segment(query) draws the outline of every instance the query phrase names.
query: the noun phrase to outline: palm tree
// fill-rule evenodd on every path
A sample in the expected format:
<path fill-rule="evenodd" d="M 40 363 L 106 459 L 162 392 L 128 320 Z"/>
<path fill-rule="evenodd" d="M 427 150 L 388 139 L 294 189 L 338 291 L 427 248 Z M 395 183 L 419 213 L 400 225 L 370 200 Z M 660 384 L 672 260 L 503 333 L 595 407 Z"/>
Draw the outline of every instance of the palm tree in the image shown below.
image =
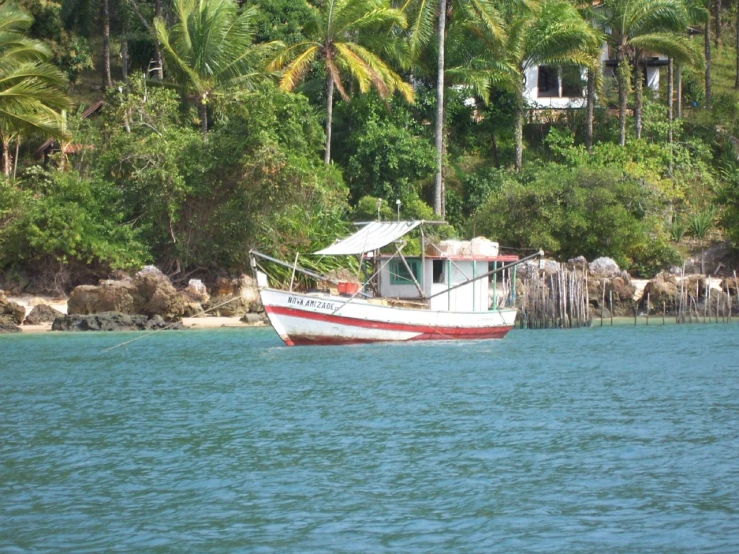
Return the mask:
<path fill-rule="evenodd" d="M 202 138 L 206 141 L 208 126 L 208 105 L 212 100 L 213 96 L 232 87 L 251 87 L 264 77 L 261 62 L 269 51 L 271 44 L 253 45 L 255 7 L 239 10 L 236 0 L 175 0 L 173 6 L 177 21 L 168 31 L 162 18 L 155 18 L 155 29 L 171 74 L 187 94 L 195 96 L 198 103 Z"/>
<path fill-rule="evenodd" d="M 390 8 L 386 0 L 328 0 L 312 10 L 313 18 L 304 28 L 305 35 L 309 39 L 284 48 L 271 63 L 272 69 L 284 69 L 279 85 L 282 90 L 291 91 L 302 81 L 314 62 L 319 62 L 326 74 L 326 144 L 324 154 L 325 164 L 330 163 L 333 96 L 335 87 L 346 101 L 350 98 L 342 82 L 345 73 L 355 79 L 362 94 L 373 87 L 383 99 L 397 91 L 409 102 L 413 102 L 413 89 L 377 54 L 385 47 L 377 42 L 378 38 L 387 37 L 386 31 L 394 25 L 404 27 L 407 21 L 400 11 Z"/>
<path fill-rule="evenodd" d="M 523 146 L 523 119 L 525 104 L 523 93 L 525 75 L 529 68 L 544 65 L 562 66 L 573 65 L 592 70 L 597 67 L 597 55 L 601 37 L 570 3 L 562 0 L 545 0 L 543 4 L 525 7 L 510 14 L 507 39 L 502 46 L 491 40 L 486 49 L 465 68 L 459 68 L 452 71 L 474 87 L 485 99 L 487 90 L 493 85 L 504 85 L 518 93 L 514 116 L 515 168 L 518 172 L 522 168 Z"/>
<path fill-rule="evenodd" d="M 0 144 L 2 148 L 2 169 L 6 177 L 10 175 L 11 165 L 10 143 L 24 133 L 31 131 L 41 131 L 54 137 L 64 134 L 61 123 L 61 115 L 56 111 L 69 107 L 70 101 L 62 92 L 67 80 L 58 69 L 44 61 L 49 58 L 50 52 L 42 43 L 25 38 L 23 34 L 31 25 L 32 18 L 7 3 L 0 7 Z"/>
<path fill-rule="evenodd" d="M 409 43 L 412 56 L 417 57 L 423 47 L 429 44 L 434 39 L 434 31 L 436 27 L 437 69 L 435 139 L 437 170 L 435 175 L 434 198 L 434 210 L 437 215 L 445 216 L 443 171 L 444 139 L 444 107 L 446 38 L 449 27 L 446 21 L 453 12 L 455 16 L 451 23 L 467 27 L 473 36 L 481 32 L 485 33 L 497 41 L 505 38 L 504 23 L 495 4 L 489 0 L 414 0 L 404 0 L 402 8 L 412 22 L 409 33 Z"/>
<path fill-rule="evenodd" d="M 645 50 L 667 55 L 673 58 L 679 63 L 700 63 L 699 57 L 687 36 L 688 15 L 682 0 L 606 0 L 602 12 L 604 16 L 603 25 L 611 29 L 609 40 L 616 50 L 618 63 L 616 71 L 619 99 L 620 144 L 625 146 L 626 134 L 626 109 L 629 73 L 634 72 L 635 105 L 634 110 L 636 135 L 638 139 L 641 135 L 642 81 L 640 71 L 642 54 Z M 633 59 L 633 72 L 631 67 Z"/>

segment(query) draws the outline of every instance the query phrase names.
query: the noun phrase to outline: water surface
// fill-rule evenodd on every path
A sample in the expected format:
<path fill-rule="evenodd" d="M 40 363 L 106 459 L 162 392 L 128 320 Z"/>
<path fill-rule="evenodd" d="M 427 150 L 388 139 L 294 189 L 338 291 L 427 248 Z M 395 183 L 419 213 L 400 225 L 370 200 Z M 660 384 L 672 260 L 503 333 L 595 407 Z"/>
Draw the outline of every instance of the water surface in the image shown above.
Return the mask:
<path fill-rule="evenodd" d="M 162 332 L 105 354 L 103 350 L 136 334 L 56 334 L 0 337 L 0 552 L 190 551 L 301 552 L 739 552 L 739 327 L 727 324 L 553 331 L 513 331 L 504 341 L 286 348 L 270 329 Z"/>

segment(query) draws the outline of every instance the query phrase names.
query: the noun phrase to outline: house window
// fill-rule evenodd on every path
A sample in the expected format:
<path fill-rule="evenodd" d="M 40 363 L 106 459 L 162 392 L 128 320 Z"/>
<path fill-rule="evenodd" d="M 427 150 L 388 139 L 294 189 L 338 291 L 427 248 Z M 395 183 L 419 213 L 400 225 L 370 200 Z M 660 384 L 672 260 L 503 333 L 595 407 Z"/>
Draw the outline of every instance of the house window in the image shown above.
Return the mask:
<path fill-rule="evenodd" d="M 418 281 L 420 282 L 421 269 L 421 263 L 419 259 L 406 259 L 407 264 L 413 273 L 412 277 L 402 260 L 398 259 L 394 259 L 389 263 L 390 279 L 390 283 L 393 285 L 412 285 L 414 284 L 413 277 Z"/>
<path fill-rule="evenodd" d="M 562 88 L 562 97 L 582 97 L 584 92 L 585 84 L 582 75 L 582 71 L 580 67 L 570 65 L 568 66 L 563 66 L 561 70 Z"/>
<path fill-rule="evenodd" d="M 559 85 L 557 68 L 543 65 L 538 67 L 538 97 L 559 97 Z"/>

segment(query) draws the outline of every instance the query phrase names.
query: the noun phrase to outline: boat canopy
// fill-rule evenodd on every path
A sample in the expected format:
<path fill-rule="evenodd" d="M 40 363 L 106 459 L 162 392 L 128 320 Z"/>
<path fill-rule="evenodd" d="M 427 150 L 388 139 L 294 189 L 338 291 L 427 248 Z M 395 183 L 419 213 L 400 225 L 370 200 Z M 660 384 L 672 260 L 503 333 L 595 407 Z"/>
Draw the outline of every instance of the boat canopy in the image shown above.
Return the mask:
<path fill-rule="evenodd" d="M 332 245 L 316 252 L 316 254 L 337 256 L 342 255 L 356 255 L 371 252 L 390 244 L 420 225 L 424 221 L 407 221 L 381 222 L 377 221 L 369 223 L 351 236 L 336 242 Z"/>

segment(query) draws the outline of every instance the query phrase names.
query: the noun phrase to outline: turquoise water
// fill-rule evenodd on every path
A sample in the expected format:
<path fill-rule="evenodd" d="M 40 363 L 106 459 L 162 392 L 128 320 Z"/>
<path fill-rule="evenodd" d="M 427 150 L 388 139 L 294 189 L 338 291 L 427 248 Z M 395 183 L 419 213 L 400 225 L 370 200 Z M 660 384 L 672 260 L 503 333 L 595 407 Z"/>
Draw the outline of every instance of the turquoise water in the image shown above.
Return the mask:
<path fill-rule="evenodd" d="M 0 337 L 0 552 L 442 552 L 661 552 L 739 552 L 739 327 L 731 324 L 553 331 L 513 331 L 504 341 L 286 348 L 270 329 L 162 332 L 106 354 L 102 350 L 136 334 L 54 334 Z"/>

